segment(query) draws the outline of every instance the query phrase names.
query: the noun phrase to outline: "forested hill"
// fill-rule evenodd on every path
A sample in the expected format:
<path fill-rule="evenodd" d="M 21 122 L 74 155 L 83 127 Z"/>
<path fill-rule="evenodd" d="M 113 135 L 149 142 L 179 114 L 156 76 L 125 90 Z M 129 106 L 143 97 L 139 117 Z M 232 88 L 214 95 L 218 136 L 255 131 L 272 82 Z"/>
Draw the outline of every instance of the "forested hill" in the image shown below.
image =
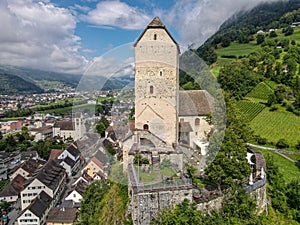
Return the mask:
<path fill-rule="evenodd" d="M 5 94 L 9 95 L 16 94 L 21 94 L 38 93 L 42 93 L 44 92 L 43 89 L 42 89 L 33 83 L 27 81 L 15 75 L 4 73 L 0 72 L 0 94 Z"/>
<path fill-rule="evenodd" d="M 225 47 L 229 46 L 231 42 L 236 41 L 239 43 L 248 43 L 253 40 L 255 35 L 257 31 L 262 30 L 277 29 L 281 28 L 286 27 L 294 22 L 300 22 L 300 15 L 291 12 L 300 8 L 300 0 L 284 0 L 282 1 L 263 3 L 249 11 L 244 11 L 239 13 L 223 23 L 218 31 L 201 46 L 196 50 L 200 57 L 201 57 L 209 64 L 213 64 L 216 60 L 216 55 L 214 49 L 221 47 Z"/>
<path fill-rule="evenodd" d="M 223 90 L 229 94 L 237 103 L 237 107 L 249 124 L 255 135 L 253 142 L 260 144 L 267 144 L 279 148 L 290 148 L 294 150 L 300 150 L 300 132 L 299 128 L 300 122 L 300 27 L 293 23 L 300 22 L 300 1 L 291 0 L 289 1 L 266 3 L 261 5 L 248 12 L 244 12 L 225 22 L 217 33 L 213 36 L 202 46 L 195 50 L 210 66 L 211 71 L 217 78 L 218 82 Z M 190 84 L 183 87 L 193 87 L 197 85 Z"/>

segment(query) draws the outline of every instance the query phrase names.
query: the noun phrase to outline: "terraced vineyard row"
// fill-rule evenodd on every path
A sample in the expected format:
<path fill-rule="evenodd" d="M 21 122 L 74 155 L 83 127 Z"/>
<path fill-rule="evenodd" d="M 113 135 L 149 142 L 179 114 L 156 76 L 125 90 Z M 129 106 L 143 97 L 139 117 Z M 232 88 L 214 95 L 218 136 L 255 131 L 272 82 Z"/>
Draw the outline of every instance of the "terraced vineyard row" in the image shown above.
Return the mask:
<path fill-rule="evenodd" d="M 273 93 L 273 90 L 270 88 L 271 87 L 264 82 L 262 82 L 258 84 L 251 92 L 246 95 L 246 98 L 254 98 L 266 101 L 268 100 L 269 95 Z"/>
<path fill-rule="evenodd" d="M 264 105 L 259 103 L 243 100 L 242 100 L 237 103 L 237 105 L 238 109 L 242 112 L 248 121 L 252 121 L 265 107 Z"/>
<path fill-rule="evenodd" d="M 255 134 L 259 135 L 264 138 L 265 138 L 269 141 L 276 143 L 279 139 L 284 138 L 290 145 L 295 146 L 300 136 L 300 118 L 292 113 L 288 112 L 274 111 L 276 112 L 269 111 L 269 108 L 266 108 L 250 122 L 250 126 L 253 130 Z"/>

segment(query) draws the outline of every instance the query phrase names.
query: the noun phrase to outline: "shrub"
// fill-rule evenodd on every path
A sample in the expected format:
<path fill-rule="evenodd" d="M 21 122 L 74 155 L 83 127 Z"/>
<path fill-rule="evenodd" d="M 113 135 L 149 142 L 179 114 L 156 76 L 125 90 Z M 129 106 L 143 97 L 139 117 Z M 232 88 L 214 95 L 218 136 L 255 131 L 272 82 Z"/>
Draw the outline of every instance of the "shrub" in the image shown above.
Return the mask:
<path fill-rule="evenodd" d="M 276 143 L 276 147 L 281 148 L 285 148 L 289 147 L 289 145 L 285 139 L 281 139 Z"/>

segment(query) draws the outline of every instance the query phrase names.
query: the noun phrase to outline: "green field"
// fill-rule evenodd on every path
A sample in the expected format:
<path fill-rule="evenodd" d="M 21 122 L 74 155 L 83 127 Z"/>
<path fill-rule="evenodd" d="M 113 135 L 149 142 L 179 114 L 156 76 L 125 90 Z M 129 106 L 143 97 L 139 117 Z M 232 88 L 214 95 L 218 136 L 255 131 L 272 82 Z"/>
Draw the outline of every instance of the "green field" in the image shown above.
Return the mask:
<path fill-rule="evenodd" d="M 258 84 L 251 92 L 246 95 L 246 98 L 253 98 L 261 100 L 266 102 L 268 99 L 269 95 L 273 94 L 273 90 L 271 89 L 269 85 L 268 85 L 264 82 L 262 82 Z"/>
<path fill-rule="evenodd" d="M 289 144 L 295 146 L 300 138 L 300 118 L 292 113 L 283 111 L 272 111 L 274 112 L 269 111 L 269 108 L 265 108 L 262 112 L 257 115 L 250 123 L 250 126 L 253 130 L 255 134 L 259 135 L 264 138 L 265 138 L 269 141 L 276 143 L 279 139 L 283 138 L 287 140 Z"/>
<path fill-rule="evenodd" d="M 218 58 L 222 56 L 229 56 L 233 55 L 237 57 L 241 56 L 245 56 L 252 52 L 260 47 L 255 42 L 251 42 L 246 44 L 241 44 L 234 42 L 232 42 L 229 46 L 225 48 L 221 48 L 215 51 L 217 52 Z"/>
<path fill-rule="evenodd" d="M 300 168 L 295 165 L 295 164 L 281 156 L 274 152 L 269 151 L 265 150 L 258 149 L 264 156 L 265 157 L 268 155 L 272 156 L 274 160 L 274 164 L 278 166 L 279 170 L 279 171 L 282 175 L 282 177 L 285 182 L 285 183 L 289 183 L 291 180 L 300 178 Z M 266 170 L 266 173 L 268 173 L 268 167 Z"/>
<path fill-rule="evenodd" d="M 263 104 L 258 103 L 245 100 L 242 100 L 237 103 L 237 106 L 240 111 L 246 118 L 249 121 L 253 120 L 265 107 Z"/>
<path fill-rule="evenodd" d="M 95 105 L 85 104 L 81 104 L 83 105 L 78 105 L 72 106 L 61 108 L 45 110 L 46 111 L 39 111 L 42 113 L 46 113 L 44 114 L 50 113 L 48 114 L 59 113 L 64 113 L 62 114 L 72 112 L 72 110 L 74 110 L 79 109 L 84 111 L 95 112 Z"/>

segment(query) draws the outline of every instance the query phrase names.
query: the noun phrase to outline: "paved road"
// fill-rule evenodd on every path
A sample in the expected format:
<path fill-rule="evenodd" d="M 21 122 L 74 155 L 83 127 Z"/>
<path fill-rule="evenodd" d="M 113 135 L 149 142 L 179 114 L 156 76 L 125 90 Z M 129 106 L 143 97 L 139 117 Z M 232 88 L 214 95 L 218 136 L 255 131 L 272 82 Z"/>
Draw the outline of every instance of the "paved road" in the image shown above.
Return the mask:
<path fill-rule="evenodd" d="M 300 155 L 300 152 L 295 152 L 282 149 L 278 149 L 262 146 L 252 144 L 248 143 L 247 144 L 248 146 L 262 149 L 275 152 L 276 153 L 280 155 L 285 158 L 294 163 L 298 163 L 298 162 L 285 155 L 284 153 L 291 154 L 295 154 Z"/>
<path fill-rule="evenodd" d="M 11 210 L 8 214 L 9 218 L 9 222 L 8 225 L 13 225 L 15 222 L 18 216 L 21 211 L 20 210 L 16 210 L 20 208 L 20 199 L 18 199 L 18 200 L 13 206 L 13 210 Z"/>

